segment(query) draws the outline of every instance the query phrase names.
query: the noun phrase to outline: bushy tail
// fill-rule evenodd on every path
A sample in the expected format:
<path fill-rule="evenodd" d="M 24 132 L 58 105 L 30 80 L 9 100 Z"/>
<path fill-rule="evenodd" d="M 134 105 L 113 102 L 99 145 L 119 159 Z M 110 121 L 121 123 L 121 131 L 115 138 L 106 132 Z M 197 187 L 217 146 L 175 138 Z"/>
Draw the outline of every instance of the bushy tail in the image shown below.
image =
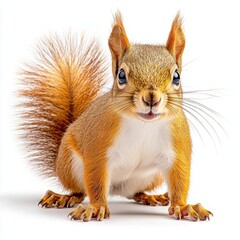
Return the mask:
<path fill-rule="evenodd" d="M 79 40 L 70 35 L 63 39 L 55 35 L 39 42 L 36 61 L 29 65 L 26 64 L 20 74 L 21 88 L 19 92 L 21 99 L 21 103 L 19 104 L 21 121 L 20 123 L 21 135 L 25 140 L 32 162 L 39 167 L 40 173 L 49 177 L 55 176 L 55 162 L 62 137 L 67 128 L 90 104 L 95 99 L 105 82 L 106 76 L 105 60 L 97 42 L 93 40 L 89 42 L 83 37 Z"/>

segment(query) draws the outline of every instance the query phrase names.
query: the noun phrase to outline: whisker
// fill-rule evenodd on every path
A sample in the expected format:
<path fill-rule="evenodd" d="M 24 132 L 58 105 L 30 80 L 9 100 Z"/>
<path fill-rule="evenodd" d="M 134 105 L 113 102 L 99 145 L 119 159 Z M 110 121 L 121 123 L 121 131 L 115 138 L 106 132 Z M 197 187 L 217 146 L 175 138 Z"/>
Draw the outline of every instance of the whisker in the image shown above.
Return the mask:
<path fill-rule="evenodd" d="M 195 104 L 186 103 L 188 102 L 183 102 L 183 105 L 187 106 L 185 105 L 187 105 L 196 109 L 197 109 L 208 116 L 209 117 L 219 126 L 226 135 L 227 137 L 228 135 L 223 126 L 210 114 L 206 111 L 205 111 L 201 108 L 197 106 L 193 105 Z M 209 111 L 213 114 L 219 114 L 214 112 L 216 111 L 213 111 L 215 110 L 210 111 L 209 109 Z M 206 107 L 207 111 L 208 109 Z"/>
<path fill-rule="evenodd" d="M 131 108 L 132 104 L 132 96 L 131 94 L 131 98 L 124 96 L 118 97 L 120 96 L 115 97 L 113 102 L 111 103 L 110 108 L 111 109 L 116 110 L 118 113 L 123 114 L 128 110 Z M 121 98 L 125 98 L 126 100 L 127 101 L 123 101 L 123 99 Z M 120 98 L 122 99 L 119 99 Z"/>
<path fill-rule="evenodd" d="M 190 103 L 195 104 L 202 107 L 203 108 L 214 114 L 220 118 L 224 119 L 223 118 L 223 116 L 214 110 L 207 106 L 203 104 L 191 99 L 187 99 L 186 102 L 192 102 Z M 184 100 L 185 102 L 185 99 Z"/>
<path fill-rule="evenodd" d="M 217 112 L 209 107 L 203 104 L 191 99 L 187 99 L 185 98 L 181 99 L 184 101 L 180 101 L 178 98 L 172 98 L 176 100 L 174 101 L 184 102 L 189 104 L 191 103 L 193 107 L 194 105 L 194 104 L 199 106 L 200 107 L 204 108 L 204 109 L 209 111 L 211 113 L 217 116 L 222 119 L 224 119 L 222 115 Z"/>
<path fill-rule="evenodd" d="M 207 124 L 208 124 L 215 134 L 221 144 L 221 141 L 217 132 L 215 129 L 205 117 L 193 107 L 190 105 L 186 105 L 186 103 L 183 103 L 183 104 L 185 107 L 186 108 L 190 109 L 196 113 L 203 119 L 204 119 Z M 203 112 L 209 116 L 213 119 L 218 123 L 212 116 L 208 114 L 204 111 L 202 109 L 202 113 Z M 221 124 L 220 126 L 222 127 Z"/>
<path fill-rule="evenodd" d="M 194 129 L 196 131 L 202 142 L 203 143 L 204 143 L 203 139 L 199 131 L 192 121 L 188 118 L 188 121 L 190 124 Z M 169 107 L 168 105 L 168 108 L 173 115 L 176 115 L 176 109 L 170 105 Z"/>
<path fill-rule="evenodd" d="M 198 100 L 206 100 L 221 97 L 216 95 L 212 96 L 209 96 L 205 95 L 208 97 L 200 97 L 202 98 L 198 97 L 188 97 L 182 96 L 184 97 L 171 96 L 171 98 L 175 99 L 179 99 L 179 98 L 183 99 Z M 169 95 L 173 95 L 175 94 L 169 93 L 167 94 Z"/>
<path fill-rule="evenodd" d="M 193 114 L 190 110 L 185 107 L 187 106 L 183 106 L 178 104 L 174 102 L 174 103 L 170 101 L 167 101 L 171 104 L 181 109 L 182 109 L 194 118 L 203 128 L 210 137 L 216 147 L 213 137 L 209 131 L 198 118 L 195 114 Z M 204 118 L 206 122 L 208 121 Z"/>
<path fill-rule="evenodd" d="M 221 141 L 217 132 L 213 126 L 211 124 L 202 114 L 192 107 L 185 105 L 184 104 L 185 108 L 186 108 L 190 109 L 200 116 L 203 120 L 204 119 L 207 124 L 208 124 L 215 134 L 221 144 Z"/>
<path fill-rule="evenodd" d="M 186 66 L 196 61 L 198 59 L 196 58 L 194 59 L 193 59 L 188 62 L 182 66 L 182 69 Z"/>
<path fill-rule="evenodd" d="M 184 91 L 183 90 L 182 95 L 189 94 L 202 95 L 207 96 L 213 98 L 220 97 L 220 96 L 215 94 L 206 92 L 201 90 L 196 90 L 194 91 Z M 179 93 L 175 92 L 172 92 L 168 93 L 168 95 L 179 95 Z"/>

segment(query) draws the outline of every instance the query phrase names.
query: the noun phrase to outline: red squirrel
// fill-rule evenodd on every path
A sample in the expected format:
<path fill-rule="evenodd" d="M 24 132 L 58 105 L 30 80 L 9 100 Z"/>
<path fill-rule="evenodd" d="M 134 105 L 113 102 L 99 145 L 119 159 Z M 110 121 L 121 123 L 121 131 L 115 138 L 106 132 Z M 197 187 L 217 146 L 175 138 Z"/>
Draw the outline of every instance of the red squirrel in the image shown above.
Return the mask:
<path fill-rule="evenodd" d="M 21 106 L 23 106 L 21 127 L 24 131 L 23 135 L 31 152 L 32 160 L 39 168 L 40 173 L 46 176 L 57 178 L 63 186 L 71 194 L 63 195 L 48 191 L 38 204 L 43 207 L 54 207 L 58 208 L 78 206 L 68 216 L 73 220 L 87 221 L 95 219 L 100 221 L 110 217 L 110 211 L 108 206 L 107 197 L 112 194 L 120 195 L 144 204 L 167 206 L 170 201 L 169 215 L 173 215 L 176 219 L 188 218 L 193 221 L 210 219 L 211 212 L 203 208 L 201 204 L 191 205 L 186 202 L 189 188 L 192 144 L 188 122 L 182 109 L 182 88 L 181 83 L 182 57 L 185 45 L 185 38 L 182 28 L 182 19 L 178 13 L 173 21 L 166 45 L 133 44 L 129 41 L 123 24 L 121 15 L 118 11 L 115 15 L 111 33 L 108 42 L 112 58 L 112 64 L 113 86 L 109 92 L 100 94 L 106 81 L 107 65 L 101 49 L 96 41 L 87 42 L 84 36 L 79 42 L 68 36 L 64 41 L 56 36 L 44 39 L 38 48 L 39 57 L 37 61 L 26 66 L 21 75 L 23 87 L 20 91 L 20 95 L 24 100 Z M 168 185 L 168 193 L 161 195 L 150 195 L 145 192 L 159 188 L 164 180 Z M 91 203 L 86 206 L 81 203 L 87 195 Z"/>

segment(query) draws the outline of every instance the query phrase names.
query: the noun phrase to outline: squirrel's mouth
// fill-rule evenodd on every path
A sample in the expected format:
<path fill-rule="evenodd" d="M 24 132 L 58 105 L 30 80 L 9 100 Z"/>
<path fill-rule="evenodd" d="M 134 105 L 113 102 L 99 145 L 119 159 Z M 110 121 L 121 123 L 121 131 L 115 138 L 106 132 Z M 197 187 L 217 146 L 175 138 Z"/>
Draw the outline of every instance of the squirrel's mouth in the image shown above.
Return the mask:
<path fill-rule="evenodd" d="M 158 113 L 160 114 L 153 113 L 152 111 L 147 112 L 149 113 L 138 113 L 138 115 L 142 118 L 146 120 L 152 120 L 160 116 L 162 114 Z"/>

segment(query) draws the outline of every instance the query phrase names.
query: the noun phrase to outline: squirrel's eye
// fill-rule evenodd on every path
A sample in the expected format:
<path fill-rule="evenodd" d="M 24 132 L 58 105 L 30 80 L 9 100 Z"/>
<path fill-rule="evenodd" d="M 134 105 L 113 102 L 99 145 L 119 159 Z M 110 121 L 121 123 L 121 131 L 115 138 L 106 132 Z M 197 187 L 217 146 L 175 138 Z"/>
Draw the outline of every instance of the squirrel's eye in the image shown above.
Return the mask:
<path fill-rule="evenodd" d="M 120 71 L 118 75 L 118 82 L 120 86 L 126 84 L 127 82 L 127 81 L 124 69 L 120 69 Z"/>
<path fill-rule="evenodd" d="M 176 69 L 173 75 L 173 79 L 172 83 L 177 86 L 179 86 L 180 82 L 180 75 Z"/>

